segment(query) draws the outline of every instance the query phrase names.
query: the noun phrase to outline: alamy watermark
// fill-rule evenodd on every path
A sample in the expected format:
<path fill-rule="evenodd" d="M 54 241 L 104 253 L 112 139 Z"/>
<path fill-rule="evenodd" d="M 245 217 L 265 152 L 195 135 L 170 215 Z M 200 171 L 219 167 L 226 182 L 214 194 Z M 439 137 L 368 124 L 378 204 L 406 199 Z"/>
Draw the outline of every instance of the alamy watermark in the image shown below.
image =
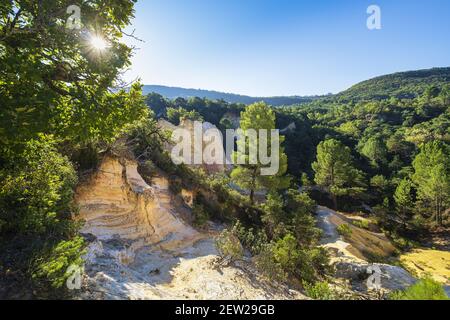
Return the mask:
<path fill-rule="evenodd" d="M 84 272 L 84 266 L 75 265 L 71 265 L 66 271 L 66 275 L 68 275 L 68 277 L 66 281 L 66 287 L 70 290 L 80 290 L 82 286 L 82 276 Z"/>
<path fill-rule="evenodd" d="M 211 128 L 205 129 L 204 123 L 196 121 L 194 124 L 193 131 L 182 128 L 175 129 L 172 134 L 172 139 L 176 145 L 172 148 L 171 155 L 172 160 L 175 164 L 198 165 L 259 165 L 261 168 L 261 175 L 266 176 L 271 176 L 275 175 L 279 172 L 280 164 L 280 135 L 279 130 L 255 129 L 238 130 L 230 129 L 226 130 L 225 151 L 222 132 L 216 128 Z M 237 144 L 237 152 L 234 151 Z"/>
<path fill-rule="evenodd" d="M 367 18 L 366 26 L 367 25 L 368 30 L 379 30 L 382 28 L 381 19 L 381 8 L 377 5 L 370 5 L 367 9 L 367 14 L 371 15 Z"/>
<path fill-rule="evenodd" d="M 367 280 L 366 284 L 368 289 L 377 291 L 381 290 L 381 277 L 382 273 L 380 267 L 377 265 L 372 265 L 367 268 L 367 273 L 370 274 L 370 275 Z"/>
<path fill-rule="evenodd" d="M 82 29 L 81 16 L 81 9 L 79 6 L 75 5 L 71 5 L 67 8 L 66 13 L 70 15 L 66 21 L 66 28 L 70 30 L 78 30 Z"/>

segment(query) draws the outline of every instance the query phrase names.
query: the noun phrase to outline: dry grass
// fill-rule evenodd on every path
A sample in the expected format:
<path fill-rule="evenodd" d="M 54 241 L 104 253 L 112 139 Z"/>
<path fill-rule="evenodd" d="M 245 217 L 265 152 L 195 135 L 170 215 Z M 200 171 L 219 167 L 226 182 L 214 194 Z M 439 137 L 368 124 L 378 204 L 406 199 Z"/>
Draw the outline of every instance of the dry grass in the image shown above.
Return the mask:
<path fill-rule="evenodd" d="M 450 285 L 450 251 L 443 251 L 427 249 L 416 249 L 400 256 L 400 261 L 409 271 L 418 276 L 422 277 L 428 274 L 435 280 L 446 285 Z"/>

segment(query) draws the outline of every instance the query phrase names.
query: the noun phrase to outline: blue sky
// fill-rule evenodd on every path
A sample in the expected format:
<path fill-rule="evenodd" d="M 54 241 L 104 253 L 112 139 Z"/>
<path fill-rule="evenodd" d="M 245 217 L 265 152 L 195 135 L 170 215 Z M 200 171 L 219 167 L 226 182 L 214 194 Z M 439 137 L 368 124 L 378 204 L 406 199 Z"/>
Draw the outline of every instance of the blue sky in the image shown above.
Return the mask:
<path fill-rule="evenodd" d="M 450 0 L 317 0 L 313 1 L 289 0 L 139 0 L 136 6 L 135 18 L 129 30 L 136 29 L 135 34 L 146 42 L 140 43 L 127 38 L 126 42 L 140 48 L 133 58 L 133 66 L 126 76 L 128 81 L 139 77 L 143 83 L 206 89 L 257 96 L 322 94 L 341 91 L 358 82 L 380 75 L 402 71 L 450 65 Z M 381 8 L 382 30 L 370 30 L 366 28 L 367 6 L 375 4 Z"/>

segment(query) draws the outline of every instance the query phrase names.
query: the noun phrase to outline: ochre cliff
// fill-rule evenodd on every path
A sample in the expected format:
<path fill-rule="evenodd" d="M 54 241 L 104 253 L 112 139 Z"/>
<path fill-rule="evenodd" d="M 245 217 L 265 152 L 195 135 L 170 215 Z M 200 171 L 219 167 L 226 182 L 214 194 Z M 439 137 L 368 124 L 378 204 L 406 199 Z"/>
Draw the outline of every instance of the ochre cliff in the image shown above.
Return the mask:
<path fill-rule="evenodd" d="M 106 240 L 119 237 L 124 240 L 132 241 L 132 247 L 136 249 L 145 245 L 156 245 L 165 249 L 171 249 L 191 244 L 200 238 L 200 234 L 184 222 L 177 214 L 177 210 L 173 206 L 172 195 L 169 189 L 168 180 L 164 177 L 155 177 L 154 182 L 150 187 L 142 178 L 137 171 L 137 163 L 133 161 L 122 160 L 112 157 L 107 157 L 103 161 L 97 173 L 92 176 L 88 182 L 83 184 L 77 189 L 76 200 L 79 207 L 79 214 L 77 218 L 85 221 L 82 233 L 94 235 L 97 239 Z"/>

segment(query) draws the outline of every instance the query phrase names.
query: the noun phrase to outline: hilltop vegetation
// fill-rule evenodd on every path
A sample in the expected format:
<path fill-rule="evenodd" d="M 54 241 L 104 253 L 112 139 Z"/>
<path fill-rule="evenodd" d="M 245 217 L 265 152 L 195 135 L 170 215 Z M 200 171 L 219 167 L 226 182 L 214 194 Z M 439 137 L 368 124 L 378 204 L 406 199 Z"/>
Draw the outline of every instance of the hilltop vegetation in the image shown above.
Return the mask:
<path fill-rule="evenodd" d="M 339 101 L 353 101 L 355 102 L 365 100 L 383 100 L 391 98 L 404 99 L 413 99 L 423 94 L 429 87 L 439 87 L 443 84 L 450 82 L 450 68 L 438 68 L 396 73 L 377 77 L 357 84 L 345 91 L 335 96 Z"/>

